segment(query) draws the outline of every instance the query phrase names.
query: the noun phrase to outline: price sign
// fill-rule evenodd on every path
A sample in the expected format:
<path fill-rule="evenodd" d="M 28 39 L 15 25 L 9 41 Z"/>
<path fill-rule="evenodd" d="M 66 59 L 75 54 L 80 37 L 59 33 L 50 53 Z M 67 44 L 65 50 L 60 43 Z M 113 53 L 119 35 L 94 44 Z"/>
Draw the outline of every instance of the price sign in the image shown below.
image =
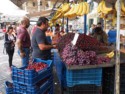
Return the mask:
<path fill-rule="evenodd" d="M 74 38 L 72 42 L 73 45 L 76 45 L 77 39 L 78 41 L 79 34 L 77 33 L 75 33 Z"/>

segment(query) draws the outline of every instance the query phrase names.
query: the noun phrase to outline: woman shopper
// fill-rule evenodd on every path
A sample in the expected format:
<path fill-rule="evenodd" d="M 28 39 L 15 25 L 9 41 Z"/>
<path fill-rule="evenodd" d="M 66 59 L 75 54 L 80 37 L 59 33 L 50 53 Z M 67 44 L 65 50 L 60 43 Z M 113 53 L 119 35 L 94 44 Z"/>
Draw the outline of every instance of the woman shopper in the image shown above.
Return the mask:
<path fill-rule="evenodd" d="M 14 37 L 13 33 L 12 35 L 13 31 L 13 27 L 9 26 L 7 32 L 5 34 L 5 41 L 4 45 L 6 49 L 6 51 L 9 57 L 9 61 L 8 59 L 9 63 L 9 67 L 11 71 L 12 62 L 13 58 L 14 50 L 15 45 L 16 37 Z"/>

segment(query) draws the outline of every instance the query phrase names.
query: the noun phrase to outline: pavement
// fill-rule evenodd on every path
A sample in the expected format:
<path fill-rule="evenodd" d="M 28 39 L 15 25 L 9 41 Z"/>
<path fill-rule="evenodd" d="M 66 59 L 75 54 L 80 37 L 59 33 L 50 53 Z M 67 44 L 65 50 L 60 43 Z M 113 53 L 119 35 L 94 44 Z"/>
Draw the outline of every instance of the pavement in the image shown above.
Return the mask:
<path fill-rule="evenodd" d="M 4 86 L 5 88 L 4 82 L 7 81 L 11 81 L 12 83 L 11 77 L 11 73 L 9 69 L 8 56 L 8 55 L 3 53 L 4 45 L 3 35 L 4 34 L 0 33 L 0 46 L 1 44 L 0 49 L 0 94 L 5 94 L 5 90 Z M 13 65 L 19 67 L 21 66 L 21 62 L 20 58 L 17 53 L 17 49 L 16 49 L 14 54 L 13 61 Z"/>
<path fill-rule="evenodd" d="M 5 94 L 5 84 L 4 86 L 5 81 L 9 81 L 12 82 L 11 75 L 11 73 L 9 69 L 8 56 L 9 55 L 3 54 L 4 43 L 3 36 L 2 32 L 1 34 L 0 32 L 0 46 L 1 44 L 0 49 L 0 94 Z M 61 94 L 60 86 L 59 83 L 56 73 L 55 68 L 54 69 L 54 94 Z M 21 60 L 17 52 L 17 47 L 15 47 L 15 51 L 13 59 L 13 65 L 17 67 L 21 67 Z"/>

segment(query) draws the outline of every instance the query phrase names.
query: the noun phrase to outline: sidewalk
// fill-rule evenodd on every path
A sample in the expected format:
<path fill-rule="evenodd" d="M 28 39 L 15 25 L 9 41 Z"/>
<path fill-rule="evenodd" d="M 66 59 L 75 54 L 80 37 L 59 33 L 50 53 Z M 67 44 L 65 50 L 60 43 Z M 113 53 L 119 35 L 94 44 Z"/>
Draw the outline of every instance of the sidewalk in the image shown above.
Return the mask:
<path fill-rule="evenodd" d="M 8 61 L 8 56 L 5 54 L 3 54 L 3 45 L 2 47 L 3 43 L 3 40 L 0 40 L 0 46 L 1 44 L 0 51 L 0 94 L 5 94 L 5 90 L 4 86 L 5 88 L 4 82 L 7 81 L 12 81 L 11 78 L 11 71 L 10 73 L 9 68 L 8 64 L 9 66 Z M 17 49 L 16 49 L 14 54 L 13 61 L 13 65 L 19 67 L 21 66 L 21 63 L 20 60 L 21 62 L 20 58 L 17 53 Z"/>

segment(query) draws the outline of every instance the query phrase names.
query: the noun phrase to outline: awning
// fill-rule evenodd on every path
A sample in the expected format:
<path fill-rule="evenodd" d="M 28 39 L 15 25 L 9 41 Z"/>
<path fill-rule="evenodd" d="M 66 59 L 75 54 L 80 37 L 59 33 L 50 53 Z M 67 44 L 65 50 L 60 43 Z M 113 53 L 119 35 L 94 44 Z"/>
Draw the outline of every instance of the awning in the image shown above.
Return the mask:
<path fill-rule="evenodd" d="M 3 15 L 16 16 L 23 16 L 27 14 L 27 12 L 23 10 L 22 10 L 14 4 L 9 0 L 2 0 L 2 2 L 0 4 L 0 13 L 4 14 Z"/>

